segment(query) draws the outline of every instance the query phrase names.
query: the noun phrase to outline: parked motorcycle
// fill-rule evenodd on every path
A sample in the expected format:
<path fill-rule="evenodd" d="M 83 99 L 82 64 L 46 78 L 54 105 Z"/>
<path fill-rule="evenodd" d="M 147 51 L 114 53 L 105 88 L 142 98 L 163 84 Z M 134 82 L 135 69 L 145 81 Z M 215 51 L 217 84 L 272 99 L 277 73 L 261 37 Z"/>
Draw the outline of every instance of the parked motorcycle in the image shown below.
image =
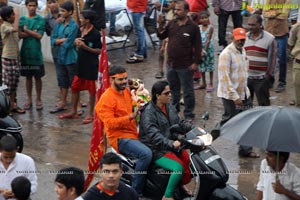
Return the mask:
<path fill-rule="evenodd" d="M 10 107 L 10 103 L 9 99 L 6 94 L 5 91 L 6 88 L 2 86 L 1 88 L 0 86 L 0 140 L 3 136 L 8 135 L 9 135 L 15 138 L 17 142 L 18 150 L 18 152 L 22 152 L 23 148 L 23 138 L 21 134 L 22 128 L 22 127 L 15 119 L 10 116 L 9 117 Z"/>
<path fill-rule="evenodd" d="M 180 140 L 182 145 L 180 150 L 187 149 L 190 151 L 190 168 L 193 176 L 191 186 L 192 184 L 192 197 L 187 195 L 185 190 L 182 187 L 182 185 L 178 185 L 174 193 L 174 199 L 179 200 L 187 199 L 198 200 L 248 200 L 244 196 L 235 189 L 228 185 L 227 182 L 229 178 L 229 173 L 225 164 L 214 148 L 210 146 L 213 140 L 212 136 L 204 129 L 196 127 L 184 135 Z M 153 200 L 161 200 L 168 182 L 169 174 L 163 169 L 153 163 L 150 166 L 147 172 L 147 181 L 143 192 L 144 196 Z M 136 162 L 132 158 L 127 158 L 120 154 L 118 154 L 122 160 L 123 175 L 122 175 L 121 180 L 127 184 L 131 185 L 131 180 L 134 170 Z M 172 135 L 173 130 L 178 133 L 177 128 L 171 127 L 170 130 Z M 208 117 L 208 113 L 201 118 L 207 121 Z"/>

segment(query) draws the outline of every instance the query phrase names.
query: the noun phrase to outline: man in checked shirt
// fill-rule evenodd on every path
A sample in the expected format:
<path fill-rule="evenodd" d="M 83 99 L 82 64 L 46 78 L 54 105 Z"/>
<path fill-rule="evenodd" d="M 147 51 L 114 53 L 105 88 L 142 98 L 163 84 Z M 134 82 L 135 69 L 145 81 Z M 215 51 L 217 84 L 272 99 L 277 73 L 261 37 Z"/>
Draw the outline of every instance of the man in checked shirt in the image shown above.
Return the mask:
<path fill-rule="evenodd" d="M 217 96 L 221 98 L 224 108 L 224 113 L 220 125 L 222 125 L 230 119 L 241 111 L 250 108 L 245 104 L 250 97 L 250 93 L 247 86 L 248 70 L 249 65 L 244 47 L 245 42 L 246 38 L 246 30 L 243 28 L 237 28 L 232 31 L 233 39 L 232 43 L 227 46 L 222 52 L 219 57 L 218 68 L 218 85 Z M 256 158 L 260 156 L 252 151 L 252 147 L 244 146 L 240 146 L 239 153 L 240 156 Z"/>

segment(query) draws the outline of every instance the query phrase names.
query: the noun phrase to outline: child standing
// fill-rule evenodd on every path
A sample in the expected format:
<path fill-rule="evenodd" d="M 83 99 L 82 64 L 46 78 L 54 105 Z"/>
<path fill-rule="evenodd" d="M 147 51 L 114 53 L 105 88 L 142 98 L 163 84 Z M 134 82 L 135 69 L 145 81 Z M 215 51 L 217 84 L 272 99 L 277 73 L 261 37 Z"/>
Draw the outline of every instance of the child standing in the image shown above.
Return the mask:
<path fill-rule="evenodd" d="M 24 109 L 28 110 L 32 108 L 32 92 L 33 82 L 32 78 L 35 77 L 36 97 L 36 109 L 39 110 L 43 109 L 43 106 L 41 98 L 42 86 L 42 78 L 45 74 L 42 51 L 41 48 L 41 40 L 45 30 L 45 22 L 44 18 L 37 14 L 36 11 L 38 4 L 38 0 L 26 0 L 25 3 L 28 12 L 28 16 L 22 16 L 19 21 L 19 37 L 23 39 L 21 50 L 21 75 L 26 77 L 26 83 L 27 101 L 24 105 Z"/>
<path fill-rule="evenodd" d="M 98 70 L 99 60 L 98 58 L 102 48 L 100 32 L 95 28 L 93 24 L 96 18 L 96 13 L 91 10 L 83 10 L 80 15 L 80 19 L 82 26 L 80 30 L 80 36 L 75 41 L 75 45 L 77 46 L 78 52 L 77 67 L 78 65 L 78 74 L 75 76 L 71 86 L 72 92 L 72 108 L 70 113 L 65 113 L 59 116 L 60 119 L 71 119 L 78 118 L 77 109 L 77 105 L 79 101 L 80 91 L 85 90 L 89 90 L 89 107 L 87 116 L 83 119 L 82 123 L 85 124 L 92 123 L 94 118 L 93 117 L 95 100 L 96 88 L 96 82 L 98 74 Z"/>
<path fill-rule="evenodd" d="M 209 92 L 213 91 L 213 71 L 215 70 L 214 55 L 214 51 L 213 42 L 211 42 L 212 37 L 213 33 L 213 27 L 209 22 L 209 17 L 210 15 L 208 11 L 201 11 L 199 14 L 199 20 L 200 24 L 199 26 L 201 35 L 202 43 L 202 50 L 203 48 L 202 54 L 202 58 L 203 58 L 201 63 L 199 66 L 199 70 L 202 74 L 202 81 L 203 79 L 202 85 L 196 86 L 195 85 L 195 89 L 205 89 L 206 87 L 206 82 L 205 73 L 209 71 L 210 82 L 207 88 L 207 92 Z"/>
<path fill-rule="evenodd" d="M 16 92 L 19 80 L 20 73 L 19 58 L 19 49 L 18 42 L 19 44 L 18 31 L 19 17 L 19 13 L 10 6 L 6 6 L 1 9 L 1 16 L 3 23 L 1 26 L 1 35 L 3 44 L 2 61 L 2 81 L 8 88 L 7 92 L 10 98 L 11 105 L 10 112 L 20 113 L 21 114 L 26 112 L 17 106 L 15 102 Z"/>
<path fill-rule="evenodd" d="M 51 47 L 57 47 L 56 55 L 58 67 L 57 75 L 58 85 L 61 90 L 61 98 L 58 104 L 56 109 L 54 109 L 52 113 L 59 111 L 65 110 L 67 98 L 68 90 L 73 80 L 74 76 L 77 72 L 76 61 L 77 63 L 77 56 L 76 47 L 74 43 L 78 33 L 78 26 L 75 21 L 72 17 L 74 10 L 74 4 L 70 1 L 66 1 L 60 5 L 60 14 L 63 19 L 63 23 L 57 23 L 54 28 L 51 37 Z"/>
<path fill-rule="evenodd" d="M 46 32 L 47 36 L 51 36 L 54 28 L 57 23 L 62 23 L 62 19 L 63 20 L 60 16 L 59 11 L 59 6 L 57 0 L 47 0 L 47 5 L 48 11 L 49 13 L 45 16 L 46 26 Z M 60 90 L 60 94 L 62 93 L 61 89 L 59 86 L 59 82 L 60 82 L 59 78 L 61 77 L 61 73 L 59 64 L 57 62 L 57 56 L 58 46 L 56 45 L 51 45 L 51 50 L 53 61 L 55 68 L 57 79 L 58 86 Z M 52 110 L 51 108 L 50 113 L 56 113 L 65 110 L 65 108 L 60 106 L 60 102 L 58 102 L 58 106 L 55 106 Z"/>
<path fill-rule="evenodd" d="M 167 38 L 161 41 L 161 45 L 159 53 L 159 72 L 155 74 L 155 78 L 160 79 L 164 77 L 164 69 L 166 69 L 167 59 L 168 59 L 167 50 L 168 40 Z M 166 8 L 165 5 L 160 5 L 162 4 L 158 3 L 159 7 L 162 6 L 163 6 L 163 12 L 167 12 L 165 13 L 165 17 L 166 23 L 167 23 L 172 20 L 175 19 L 174 13 L 175 5 L 175 1 L 171 0 L 173 1 L 164 1 L 164 3 L 167 3 Z"/>

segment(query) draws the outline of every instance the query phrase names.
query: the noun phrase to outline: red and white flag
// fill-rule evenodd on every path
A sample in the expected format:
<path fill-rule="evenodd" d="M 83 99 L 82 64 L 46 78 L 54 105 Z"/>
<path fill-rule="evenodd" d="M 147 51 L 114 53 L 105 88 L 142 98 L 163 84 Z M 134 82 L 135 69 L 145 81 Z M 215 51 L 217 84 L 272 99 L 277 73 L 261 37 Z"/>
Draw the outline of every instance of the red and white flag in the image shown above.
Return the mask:
<path fill-rule="evenodd" d="M 103 122 L 100 121 L 97 116 L 96 111 L 94 114 L 94 121 L 91 140 L 90 145 L 90 150 L 88 168 L 88 174 L 85 183 L 84 191 L 86 191 L 94 177 L 94 174 L 98 171 L 99 167 L 100 158 L 102 157 L 105 152 L 106 149 L 104 133 L 104 127 Z M 109 81 L 108 68 L 108 59 L 106 47 L 105 32 L 106 31 L 102 31 L 102 48 L 100 57 L 99 61 L 98 82 L 98 84 L 96 96 L 96 103 L 98 102 L 101 96 L 110 85 Z"/>

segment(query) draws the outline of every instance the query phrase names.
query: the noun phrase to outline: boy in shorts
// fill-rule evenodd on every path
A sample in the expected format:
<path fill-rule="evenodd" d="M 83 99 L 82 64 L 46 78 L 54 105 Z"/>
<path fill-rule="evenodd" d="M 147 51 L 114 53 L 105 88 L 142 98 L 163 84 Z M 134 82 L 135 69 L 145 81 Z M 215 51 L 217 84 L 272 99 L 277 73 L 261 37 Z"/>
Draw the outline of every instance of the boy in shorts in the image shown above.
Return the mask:
<path fill-rule="evenodd" d="M 43 106 L 41 98 L 42 86 L 42 78 L 45 74 L 42 51 L 41 48 L 41 40 L 43 36 L 45 29 L 45 22 L 44 18 L 36 13 L 36 11 L 38 4 L 38 0 L 26 0 L 25 3 L 28 12 L 27 16 L 21 16 L 19 23 L 19 37 L 23 39 L 21 50 L 21 76 L 26 76 L 26 84 L 27 100 L 24 105 L 24 109 L 28 110 L 32 108 L 32 92 L 33 82 L 32 78 L 35 77 L 36 99 L 36 110 L 42 110 Z"/>
<path fill-rule="evenodd" d="M 70 87 L 73 80 L 74 76 L 77 72 L 76 61 L 77 63 L 77 55 L 76 46 L 73 44 L 78 34 L 78 26 L 72 16 L 74 11 L 74 4 L 70 1 L 64 1 L 60 6 L 60 14 L 63 19 L 63 23 L 57 23 L 54 27 L 51 37 L 51 47 L 57 47 L 56 56 L 57 60 L 58 68 L 57 75 L 58 85 L 61 90 L 61 94 L 60 101 L 57 106 L 56 110 L 65 110 L 67 98 L 68 90 Z M 56 113 L 51 111 L 50 111 L 52 113 Z"/>
<path fill-rule="evenodd" d="M 19 40 L 18 33 L 19 13 L 10 6 L 6 6 L 1 9 L 1 16 L 3 23 L 1 26 L 1 35 L 3 44 L 2 59 L 1 57 L 2 63 L 2 83 L 8 87 L 7 92 L 10 98 L 11 105 L 10 112 L 20 113 L 21 114 L 26 112 L 17 106 L 15 102 L 16 92 L 18 86 L 20 73 L 19 58 L 19 48 L 18 44 Z"/>

